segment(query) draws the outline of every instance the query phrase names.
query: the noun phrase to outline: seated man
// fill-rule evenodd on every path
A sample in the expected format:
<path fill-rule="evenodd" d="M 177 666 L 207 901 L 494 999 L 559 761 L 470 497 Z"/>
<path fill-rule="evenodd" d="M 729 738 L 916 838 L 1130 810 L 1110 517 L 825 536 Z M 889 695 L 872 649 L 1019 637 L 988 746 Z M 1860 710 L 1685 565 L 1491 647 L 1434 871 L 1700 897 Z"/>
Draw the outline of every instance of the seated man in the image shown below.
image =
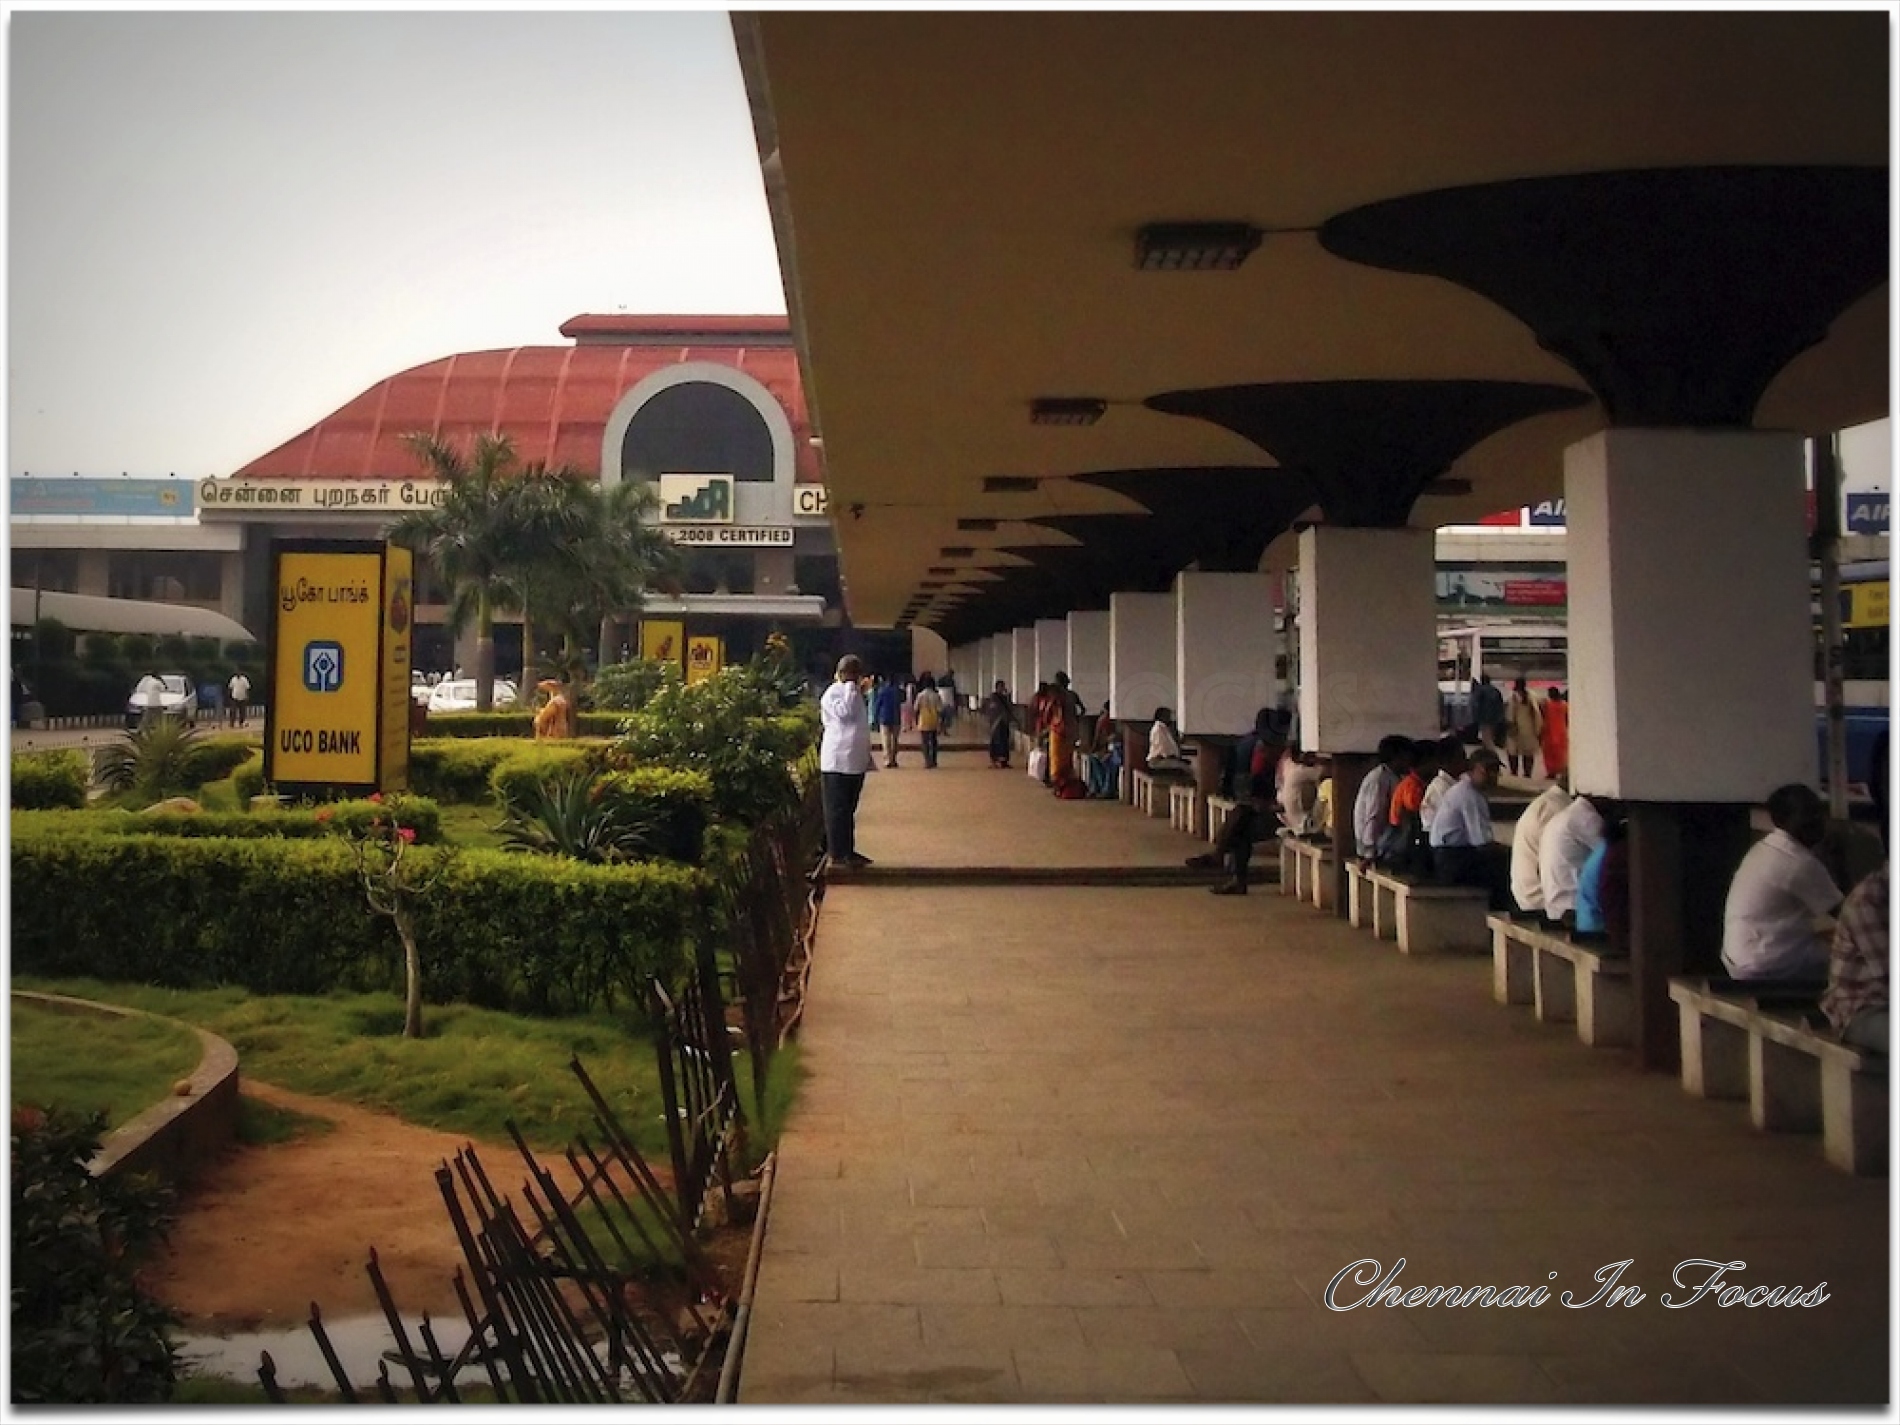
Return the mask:
<path fill-rule="evenodd" d="M 1844 1042 L 1885 1054 L 1889 1052 L 1888 960 L 1889 940 L 1889 867 L 1884 863 L 1855 887 L 1842 907 L 1832 944 L 1828 987 L 1819 1006 Z"/>
<path fill-rule="evenodd" d="M 1216 895 L 1245 895 L 1248 890 L 1248 870 L 1254 845 L 1273 836 L 1275 803 L 1271 767 L 1261 767 L 1248 777 L 1245 797 L 1237 799 L 1235 807 L 1225 821 L 1212 851 L 1187 858 L 1189 867 L 1211 869 L 1231 864 L 1230 879 L 1209 889 Z"/>
<path fill-rule="evenodd" d="M 1501 764 L 1497 754 L 1485 747 L 1470 756 L 1469 770 L 1445 796 L 1438 809 L 1429 834 L 1434 860 L 1434 879 L 1438 884 L 1472 886 L 1487 890 L 1492 911 L 1508 910 L 1511 904 L 1508 882 L 1508 852 L 1495 842 L 1486 791 L 1495 784 Z"/>
<path fill-rule="evenodd" d="M 1302 749 L 1295 743 L 1288 746 L 1281 760 L 1278 800 L 1281 821 L 1294 836 L 1313 835 L 1318 825 L 1318 791 L 1322 779 L 1315 755 L 1311 751 Z"/>
<path fill-rule="evenodd" d="M 1611 857 L 1627 836 L 1626 823 L 1619 817 L 1606 818 L 1604 839 L 1592 850 L 1579 875 L 1575 904 L 1571 919 L 1572 937 L 1577 943 L 1598 945 L 1607 943 L 1609 935 L 1606 903 L 1610 900 Z"/>
<path fill-rule="evenodd" d="M 1541 840 L 1551 820 L 1571 804 L 1565 777 L 1560 779 L 1536 797 L 1519 819 L 1514 830 L 1510 859 L 1510 885 L 1517 912 L 1525 918 L 1541 918 L 1544 907 L 1539 858 Z"/>
<path fill-rule="evenodd" d="M 1768 798 L 1767 809 L 1774 828 L 1746 854 L 1731 881 L 1724 912 L 1722 960 L 1727 973 L 1737 980 L 1825 980 L 1829 969 L 1831 927 L 1823 934 L 1816 921 L 1832 915 L 1841 902 L 1841 893 L 1812 848 L 1819 845 L 1826 829 L 1826 806 L 1812 788 L 1796 783 L 1777 788 Z"/>
<path fill-rule="evenodd" d="M 1410 768 L 1413 745 L 1411 739 L 1398 735 L 1390 735 L 1381 739 L 1377 752 L 1378 762 L 1364 775 L 1353 807 L 1353 829 L 1356 855 L 1363 865 L 1370 865 L 1379 852 L 1388 829 L 1391 799 L 1400 780 Z"/>
<path fill-rule="evenodd" d="M 1566 931 L 1574 912 L 1578 884 L 1582 868 L 1604 836 L 1604 818 L 1589 797 L 1578 794 L 1568 806 L 1550 818 L 1540 838 L 1538 857 L 1543 923 L 1546 929 Z"/>
<path fill-rule="evenodd" d="M 1151 774 L 1161 777 L 1179 777 L 1189 775 L 1192 771 L 1183 754 L 1172 720 L 1171 710 L 1165 707 L 1158 707 L 1148 736 L 1147 769 Z"/>
<path fill-rule="evenodd" d="M 1421 824 L 1428 833 L 1441 799 L 1468 769 L 1466 748 L 1462 738 L 1455 734 L 1447 734 L 1438 742 L 1438 771 L 1428 784 L 1420 806 Z"/>
<path fill-rule="evenodd" d="M 1411 768 L 1399 782 L 1391 799 L 1388 830 L 1376 862 L 1395 875 L 1425 877 L 1433 873 L 1433 860 L 1427 832 L 1422 823 L 1421 811 L 1424 793 L 1438 771 L 1439 745 L 1436 740 L 1421 740 L 1413 743 Z"/>

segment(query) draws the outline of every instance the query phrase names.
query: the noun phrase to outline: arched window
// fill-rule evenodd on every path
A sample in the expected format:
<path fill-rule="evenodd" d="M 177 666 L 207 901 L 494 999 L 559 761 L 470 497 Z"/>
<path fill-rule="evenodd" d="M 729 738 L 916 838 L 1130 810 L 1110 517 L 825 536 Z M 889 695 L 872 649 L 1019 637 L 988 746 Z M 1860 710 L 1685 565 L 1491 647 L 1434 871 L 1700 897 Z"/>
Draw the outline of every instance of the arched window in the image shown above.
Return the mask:
<path fill-rule="evenodd" d="M 728 387 L 711 382 L 693 381 L 663 389 L 644 402 L 634 414 L 622 442 L 622 471 L 634 478 L 651 478 L 668 473 L 719 473 L 732 475 L 739 481 L 770 483 L 774 477 L 772 436 L 762 416 L 745 397 Z"/>

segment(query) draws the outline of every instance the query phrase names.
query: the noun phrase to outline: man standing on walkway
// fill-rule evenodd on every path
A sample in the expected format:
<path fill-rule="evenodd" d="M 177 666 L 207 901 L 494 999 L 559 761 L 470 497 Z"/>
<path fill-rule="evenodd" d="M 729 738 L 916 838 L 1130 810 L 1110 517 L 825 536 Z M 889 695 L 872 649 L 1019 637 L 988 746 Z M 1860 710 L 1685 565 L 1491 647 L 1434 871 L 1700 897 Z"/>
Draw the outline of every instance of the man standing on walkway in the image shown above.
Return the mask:
<path fill-rule="evenodd" d="M 229 717 L 232 725 L 241 727 L 247 725 L 251 686 L 248 678 L 242 669 L 237 669 L 228 682 L 227 687 L 230 702 Z"/>
<path fill-rule="evenodd" d="M 855 814 L 871 762 L 870 741 L 863 695 L 858 686 L 863 664 L 855 655 L 846 655 L 838 662 L 834 681 L 820 699 L 822 733 L 820 751 L 821 788 L 825 820 L 827 854 L 831 865 L 860 867 L 870 865 L 870 859 L 856 852 L 854 836 Z"/>

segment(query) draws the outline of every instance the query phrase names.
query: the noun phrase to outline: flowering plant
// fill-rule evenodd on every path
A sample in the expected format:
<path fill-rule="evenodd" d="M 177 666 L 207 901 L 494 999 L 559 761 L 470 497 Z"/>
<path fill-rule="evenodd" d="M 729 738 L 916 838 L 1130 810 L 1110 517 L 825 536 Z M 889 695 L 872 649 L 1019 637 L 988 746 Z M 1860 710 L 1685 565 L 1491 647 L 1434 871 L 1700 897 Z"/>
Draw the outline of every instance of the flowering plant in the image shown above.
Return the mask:
<path fill-rule="evenodd" d="M 442 853 L 430 862 L 420 862 L 409 854 L 416 840 L 416 829 L 399 821 L 404 801 L 398 796 L 386 802 L 379 792 L 367 799 L 387 811 L 372 818 L 364 829 L 348 833 L 347 841 L 372 913 L 391 918 L 403 946 L 405 963 L 405 1009 L 404 1038 L 422 1038 L 421 964 L 414 917 L 418 906 L 443 880 L 452 864 L 452 853 Z M 326 809 L 317 813 L 318 821 L 327 821 L 333 813 Z"/>

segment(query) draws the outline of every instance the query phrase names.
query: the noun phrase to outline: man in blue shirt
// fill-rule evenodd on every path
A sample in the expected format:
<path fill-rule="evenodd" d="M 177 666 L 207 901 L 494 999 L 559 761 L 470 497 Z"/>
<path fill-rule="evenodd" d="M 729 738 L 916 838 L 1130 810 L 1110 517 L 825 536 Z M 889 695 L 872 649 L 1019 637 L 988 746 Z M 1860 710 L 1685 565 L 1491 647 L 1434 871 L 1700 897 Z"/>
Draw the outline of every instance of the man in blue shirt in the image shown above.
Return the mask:
<path fill-rule="evenodd" d="M 1509 861 L 1507 849 L 1494 841 L 1491 815 L 1485 793 L 1496 781 L 1501 764 L 1498 756 L 1487 747 L 1471 754 L 1469 770 L 1446 792 L 1431 823 L 1429 838 L 1432 849 L 1435 881 L 1442 885 L 1468 885 L 1488 890 L 1491 910 L 1508 911 L 1512 905 L 1509 888 Z"/>

